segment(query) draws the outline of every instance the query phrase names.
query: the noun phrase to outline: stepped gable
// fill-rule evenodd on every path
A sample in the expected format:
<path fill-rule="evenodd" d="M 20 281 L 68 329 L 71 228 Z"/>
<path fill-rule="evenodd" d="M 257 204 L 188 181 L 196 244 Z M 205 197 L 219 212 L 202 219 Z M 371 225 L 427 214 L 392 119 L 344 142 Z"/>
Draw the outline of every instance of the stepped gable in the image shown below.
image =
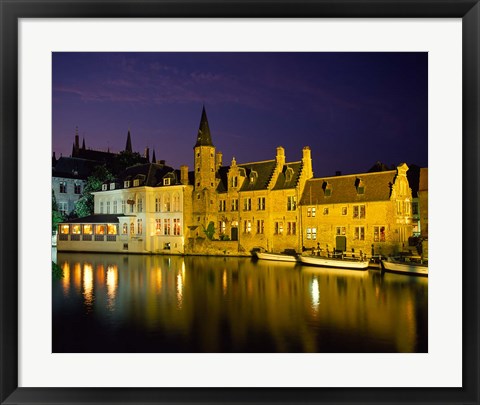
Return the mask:
<path fill-rule="evenodd" d="M 283 166 L 282 170 L 279 174 L 273 190 L 290 189 L 296 187 L 301 174 L 302 166 L 302 162 L 298 161 L 300 162 L 287 163 Z"/>
<path fill-rule="evenodd" d="M 391 187 L 394 183 L 397 171 L 395 170 L 381 172 L 356 174 L 330 177 L 318 178 L 307 180 L 300 203 L 302 205 L 318 205 L 325 204 L 366 202 L 373 201 L 385 201 L 390 199 L 391 193 Z M 364 194 L 358 194 L 357 189 L 358 179 L 361 179 L 365 188 Z M 324 189 L 327 184 L 331 191 L 331 195 L 326 197 Z"/>
<path fill-rule="evenodd" d="M 93 170 L 95 166 L 99 163 L 94 161 L 78 158 L 64 157 L 60 157 L 57 161 L 55 166 L 52 170 L 52 177 L 59 177 L 66 178 L 79 179 L 86 180 Z"/>

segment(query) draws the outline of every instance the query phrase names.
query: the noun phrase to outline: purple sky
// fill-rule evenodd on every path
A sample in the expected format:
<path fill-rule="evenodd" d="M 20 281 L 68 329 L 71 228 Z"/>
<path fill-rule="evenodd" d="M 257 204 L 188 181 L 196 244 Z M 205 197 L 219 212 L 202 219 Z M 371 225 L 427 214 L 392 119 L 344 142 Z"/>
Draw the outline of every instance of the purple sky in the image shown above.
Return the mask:
<path fill-rule="evenodd" d="M 239 163 L 273 159 L 277 145 L 285 147 L 287 161 L 300 160 L 303 145 L 311 146 L 315 177 L 333 175 L 338 170 L 345 173 L 366 172 L 377 160 L 389 165 L 403 162 L 427 167 L 428 57 L 426 53 L 53 53 L 53 149 L 57 156 L 70 156 L 76 125 L 88 148 L 116 151 L 124 150 L 128 128 L 131 132 L 133 149 L 143 154 L 145 147 L 155 149 L 157 160 L 163 159 L 176 168 L 183 164 L 193 167 L 193 151 L 203 103 L 206 109 L 214 144 L 223 154 L 223 163 L 229 165 L 233 155 Z"/>

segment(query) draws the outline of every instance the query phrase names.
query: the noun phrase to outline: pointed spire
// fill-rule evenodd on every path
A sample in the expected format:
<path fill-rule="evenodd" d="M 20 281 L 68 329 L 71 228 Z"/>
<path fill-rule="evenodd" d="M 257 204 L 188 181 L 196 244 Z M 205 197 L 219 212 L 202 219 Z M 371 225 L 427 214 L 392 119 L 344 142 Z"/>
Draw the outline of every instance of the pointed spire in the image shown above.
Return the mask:
<path fill-rule="evenodd" d="M 75 147 L 77 151 L 79 148 L 79 139 L 78 130 L 78 126 L 76 126 L 75 133 Z"/>
<path fill-rule="evenodd" d="M 205 106 L 203 106 L 201 119 L 197 136 L 197 140 L 195 146 L 195 147 L 200 146 L 213 146 L 212 140 L 207 117 L 205 109 Z"/>
<path fill-rule="evenodd" d="M 128 131 L 126 144 L 125 151 L 131 153 L 132 153 L 132 147 L 130 131 L 129 129 Z"/>
<path fill-rule="evenodd" d="M 72 145 L 72 150 L 71 157 L 76 157 L 76 153 L 75 144 L 74 142 Z"/>
<path fill-rule="evenodd" d="M 87 149 L 86 148 L 85 143 L 85 139 L 83 136 L 82 149 L 83 150 Z"/>
<path fill-rule="evenodd" d="M 153 149 L 152 159 L 152 163 L 156 163 L 156 160 L 155 149 Z"/>

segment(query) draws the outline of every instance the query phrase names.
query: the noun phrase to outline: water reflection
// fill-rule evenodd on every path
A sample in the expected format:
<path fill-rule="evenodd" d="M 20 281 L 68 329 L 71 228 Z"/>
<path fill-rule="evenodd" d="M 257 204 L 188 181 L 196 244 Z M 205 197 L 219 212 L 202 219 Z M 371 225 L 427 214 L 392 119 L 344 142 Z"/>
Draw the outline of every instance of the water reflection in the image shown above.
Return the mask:
<path fill-rule="evenodd" d="M 53 347 L 55 352 L 426 352 L 428 337 L 427 323 L 428 279 L 388 274 L 383 276 L 377 271 L 345 271 L 299 266 L 292 263 L 254 262 L 249 259 L 163 256 L 135 256 L 58 253 L 58 261 L 64 272 L 63 279 L 53 281 Z"/>

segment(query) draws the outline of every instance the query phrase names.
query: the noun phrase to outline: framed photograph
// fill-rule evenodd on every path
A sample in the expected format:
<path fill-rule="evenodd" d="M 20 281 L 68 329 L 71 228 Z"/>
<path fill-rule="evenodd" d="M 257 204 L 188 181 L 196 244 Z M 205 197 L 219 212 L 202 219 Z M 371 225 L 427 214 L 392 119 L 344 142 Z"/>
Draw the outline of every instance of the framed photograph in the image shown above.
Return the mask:
<path fill-rule="evenodd" d="M 220 2 L 38 1 L 27 3 L 1 0 L 1 97 L 1 328 L 0 403 L 253 403 L 272 402 L 335 404 L 406 403 L 478 404 L 478 259 L 479 1 L 434 0 L 415 3 L 406 1 Z"/>

